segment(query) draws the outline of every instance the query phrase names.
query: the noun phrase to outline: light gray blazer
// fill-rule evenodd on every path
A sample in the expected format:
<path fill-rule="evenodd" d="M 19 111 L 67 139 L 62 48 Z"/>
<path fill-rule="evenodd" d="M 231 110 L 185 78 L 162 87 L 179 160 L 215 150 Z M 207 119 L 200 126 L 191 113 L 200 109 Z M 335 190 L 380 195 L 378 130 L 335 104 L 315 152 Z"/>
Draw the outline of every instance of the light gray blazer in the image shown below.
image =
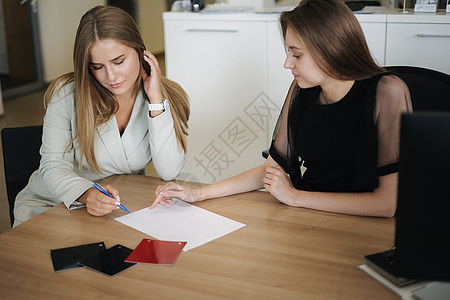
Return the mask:
<path fill-rule="evenodd" d="M 89 170 L 84 159 L 81 170 L 78 166 L 79 158 L 78 144 L 76 140 L 66 149 L 76 132 L 76 115 L 74 103 L 74 92 L 73 85 L 68 85 L 57 95 L 53 99 L 47 108 L 44 120 L 40 167 L 31 176 L 28 184 L 16 197 L 14 213 L 16 220 L 14 226 L 23 222 L 63 201 L 68 210 L 84 206 L 75 200 L 92 186 L 92 182 L 116 174 L 144 174 L 146 165 L 153 159 L 154 168 L 162 180 L 172 180 L 181 172 L 185 163 L 185 154 L 177 145 L 170 108 L 155 118 L 149 118 L 147 102 L 141 92 L 136 99 L 130 120 L 121 137 L 115 117 L 96 129 L 95 142 L 95 156 L 102 173 L 101 177 Z"/>

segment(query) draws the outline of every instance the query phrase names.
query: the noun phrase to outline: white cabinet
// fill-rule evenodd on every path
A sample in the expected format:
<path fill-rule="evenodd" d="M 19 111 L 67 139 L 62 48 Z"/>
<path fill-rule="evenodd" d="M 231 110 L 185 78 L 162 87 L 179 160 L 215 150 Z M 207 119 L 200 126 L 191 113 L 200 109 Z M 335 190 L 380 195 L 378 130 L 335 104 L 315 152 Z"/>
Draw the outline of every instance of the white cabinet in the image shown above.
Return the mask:
<path fill-rule="evenodd" d="M 370 51 L 373 57 L 379 65 L 383 66 L 385 62 L 385 51 L 386 23 L 386 15 L 380 15 L 375 14 L 371 15 L 355 15 L 357 18 L 360 24 L 364 34 Z"/>
<path fill-rule="evenodd" d="M 388 16 L 386 46 L 386 66 L 402 65 L 419 66 L 434 69 L 446 73 L 450 73 L 450 61 L 449 57 L 450 45 L 450 16 L 440 15 L 434 16 L 434 18 L 429 18 L 432 16 L 414 15 L 401 17 L 395 16 Z"/>
<path fill-rule="evenodd" d="M 267 148 L 272 129 L 278 116 L 278 107 L 268 99 L 267 72 L 267 28 L 265 22 L 190 20 L 170 19 L 171 13 L 164 20 L 167 77 L 179 83 L 187 92 L 191 101 L 191 115 L 189 123 L 187 162 L 183 175 L 193 181 L 211 183 L 231 176 L 262 163 L 261 151 Z"/>

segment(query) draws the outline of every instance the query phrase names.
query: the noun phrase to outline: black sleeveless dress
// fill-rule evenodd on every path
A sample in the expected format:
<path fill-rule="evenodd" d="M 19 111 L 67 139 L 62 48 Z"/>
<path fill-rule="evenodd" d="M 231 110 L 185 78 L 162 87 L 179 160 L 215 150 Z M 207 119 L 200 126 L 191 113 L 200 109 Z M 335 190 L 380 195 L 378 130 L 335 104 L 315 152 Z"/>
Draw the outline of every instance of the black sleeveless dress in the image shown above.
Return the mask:
<path fill-rule="evenodd" d="M 385 73 L 368 79 L 356 81 L 346 96 L 336 103 L 325 105 L 319 103 L 320 86 L 306 89 L 297 88 L 291 98 L 287 121 L 288 148 L 284 156 L 275 146 L 275 142 L 279 135 L 273 141 L 269 151 L 272 158 L 286 170 L 295 188 L 310 191 L 335 192 L 363 192 L 372 191 L 378 187 L 378 176 L 389 174 L 397 171 L 397 161 L 378 167 L 378 135 L 375 117 L 377 86 L 380 79 Z"/>

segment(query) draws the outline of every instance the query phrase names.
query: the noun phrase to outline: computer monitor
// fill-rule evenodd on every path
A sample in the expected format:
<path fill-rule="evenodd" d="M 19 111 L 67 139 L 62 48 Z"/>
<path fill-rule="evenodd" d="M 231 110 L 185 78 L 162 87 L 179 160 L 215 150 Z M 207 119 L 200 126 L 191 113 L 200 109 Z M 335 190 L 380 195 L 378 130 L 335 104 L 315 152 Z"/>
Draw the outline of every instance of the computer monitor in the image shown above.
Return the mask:
<path fill-rule="evenodd" d="M 404 277 L 431 280 L 450 280 L 450 113 L 417 112 L 412 114 L 406 114 L 402 116 L 400 143 L 398 194 L 398 203 L 396 217 L 396 227 L 394 260 L 394 269 L 397 274 Z"/>
<path fill-rule="evenodd" d="M 419 280 L 431 280 L 450 281 L 450 113 L 426 112 L 417 112 L 402 115 L 401 123 L 398 190 L 395 239 L 395 248 L 389 250 L 365 256 L 366 264 L 400 286 Z"/>

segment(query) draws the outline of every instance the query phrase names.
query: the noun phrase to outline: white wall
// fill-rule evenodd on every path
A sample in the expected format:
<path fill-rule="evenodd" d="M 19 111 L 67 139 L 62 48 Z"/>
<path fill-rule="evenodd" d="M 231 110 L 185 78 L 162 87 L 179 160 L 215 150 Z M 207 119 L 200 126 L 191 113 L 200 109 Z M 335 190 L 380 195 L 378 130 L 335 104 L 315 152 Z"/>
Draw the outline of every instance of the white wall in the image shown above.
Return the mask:
<path fill-rule="evenodd" d="M 163 23 L 162 18 L 162 14 L 166 9 L 166 0 L 138 0 L 137 3 L 136 16 L 137 14 L 137 20 L 142 37 L 146 46 L 149 51 L 155 54 L 162 53 L 164 50 Z"/>
<path fill-rule="evenodd" d="M 106 4 L 106 0 L 39 0 L 39 26 L 40 32 L 44 71 L 44 81 L 48 83 L 64 73 L 73 71 L 73 48 L 75 35 L 80 19 L 85 12 L 94 6 Z M 136 13 L 139 26 L 143 38 L 148 50 L 154 53 L 160 53 L 164 51 L 163 27 L 162 14 L 166 7 L 166 0 L 138 0 Z"/>
<path fill-rule="evenodd" d="M 73 62 L 72 57 L 75 34 L 80 20 L 83 14 L 92 7 L 105 4 L 106 0 L 39 0 L 38 2 L 39 20 L 38 18 L 40 32 L 44 71 L 44 82 L 50 82 L 62 74 L 73 71 Z"/>

